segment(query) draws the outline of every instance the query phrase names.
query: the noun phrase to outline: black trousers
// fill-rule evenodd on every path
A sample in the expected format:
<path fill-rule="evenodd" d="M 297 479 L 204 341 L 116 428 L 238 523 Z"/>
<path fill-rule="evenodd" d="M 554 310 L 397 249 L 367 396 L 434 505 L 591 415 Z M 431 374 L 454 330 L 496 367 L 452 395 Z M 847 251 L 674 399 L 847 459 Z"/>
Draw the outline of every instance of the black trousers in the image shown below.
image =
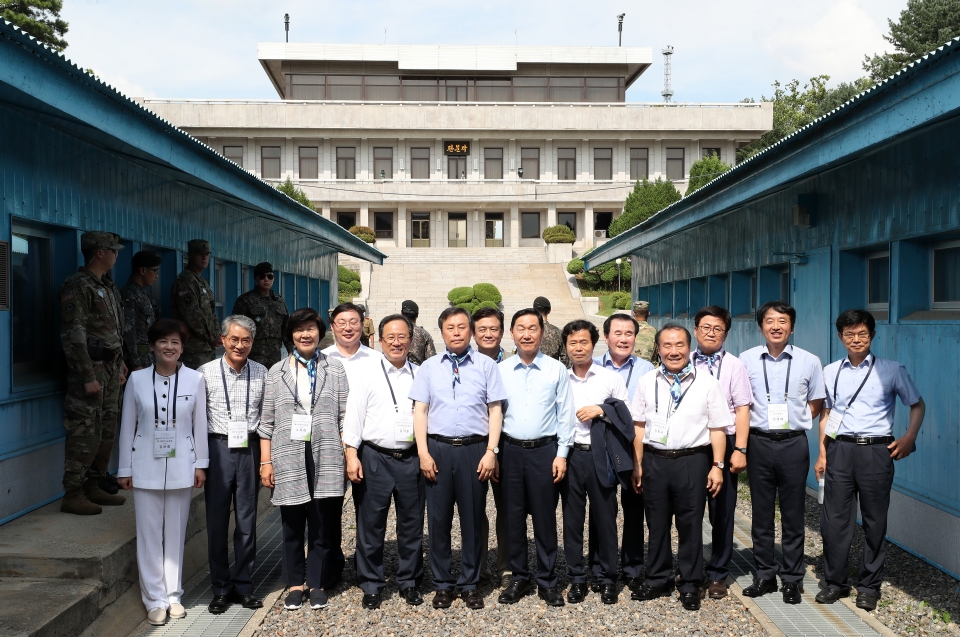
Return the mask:
<path fill-rule="evenodd" d="M 671 522 L 674 518 L 678 533 L 679 591 L 684 592 L 698 592 L 703 581 L 703 552 L 702 523 L 705 506 L 707 477 L 711 467 L 712 455 L 708 447 L 705 452 L 676 458 L 666 458 L 646 451 L 642 460 L 645 513 L 649 530 L 649 547 L 645 583 L 653 587 L 663 586 L 673 581 L 673 557 L 671 547 Z"/>
<path fill-rule="evenodd" d="M 480 482 L 477 468 L 486 450 L 486 445 L 482 443 L 460 446 L 454 446 L 428 437 L 428 450 L 439 471 L 436 481 L 426 481 L 426 496 L 431 568 L 437 590 L 451 589 L 457 586 L 463 591 L 476 589 L 479 585 L 481 549 L 481 525 L 485 510 L 487 482 Z M 458 580 L 454 580 L 452 569 L 451 531 L 455 504 L 459 515 L 461 534 L 461 572 Z"/>
<path fill-rule="evenodd" d="M 587 508 L 587 498 L 589 498 L 589 527 L 591 537 L 596 535 L 595 552 L 591 556 L 591 566 L 602 584 L 615 583 L 617 576 L 617 486 L 605 487 L 601 485 L 596 473 L 592 452 L 571 449 L 568 457 L 566 478 L 560 483 L 563 517 L 563 542 L 570 583 L 582 583 L 587 581 L 587 574 L 583 559 L 583 531 Z"/>
<path fill-rule="evenodd" d="M 363 481 L 353 484 L 353 496 L 356 504 L 357 518 L 356 567 L 359 585 L 365 594 L 380 594 L 385 587 L 384 552 L 386 525 L 391 502 L 395 502 L 398 565 L 396 575 L 396 582 L 400 590 L 419 585 L 422 581 L 424 569 L 422 546 L 423 542 L 423 521 L 425 505 L 425 479 L 420 469 L 418 456 L 414 454 L 408 458 L 398 459 L 362 444 L 358 452 L 363 471 Z"/>
<path fill-rule="evenodd" d="M 490 481 L 490 491 L 492 491 L 496 515 L 495 524 L 495 537 L 497 549 L 496 570 L 496 576 L 502 578 L 509 569 L 509 561 L 506 537 L 506 521 L 502 499 L 502 488 L 499 482 Z M 488 562 L 490 529 L 489 524 L 489 516 L 484 515 L 481 527 L 481 578 L 493 578 Z"/>
<path fill-rule="evenodd" d="M 252 595 L 254 588 L 252 578 L 255 564 L 258 479 L 260 456 L 259 436 L 254 435 L 249 438 L 249 447 L 229 449 L 227 440 L 212 436 L 208 437 L 210 463 L 204 487 L 211 585 L 214 595 L 228 595 L 232 590 L 242 595 Z M 233 535 L 235 562 L 235 571 L 231 579 L 228 549 L 228 538 L 231 507 L 234 511 L 235 527 Z"/>
<path fill-rule="evenodd" d="M 799 436 L 778 442 L 758 435 L 751 435 L 748 450 L 748 475 L 752 504 L 752 536 L 754 557 L 758 579 L 773 579 L 779 574 L 782 582 L 801 582 L 804 576 L 805 498 L 805 485 L 810 463 L 807 436 Z M 778 499 L 781 517 L 783 566 L 777 564 L 774 551 L 775 537 L 775 510 Z"/>
<path fill-rule="evenodd" d="M 865 538 L 857 590 L 879 596 L 885 561 L 887 518 L 894 472 L 894 463 L 885 444 L 859 446 L 850 442 L 830 440 L 826 446 L 827 464 L 824 489 L 824 500 L 821 510 L 821 529 L 824 547 L 824 574 L 828 587 L 847 589 L 847 562 L 856 526 L 857 500 L 858 499 Z"/>
<path fill-rule="evenodd" d="M 712 538 L 711 555 L 706 567 L 707 578 L 711 581 L 725 581 L 729 575 L 728 566 L 733 553 L 733 540 L 738 481 L 739 474 L 733 474 L 730 470 L 730 459 L 736 443 L 736 435 L 726 435 L 725 466 L 723 470 L 723 482 L 719 493 L 715 498 L 707 496 L 709 518 L 712 529 Z"/>
<path fill-rule="evenodd" d="M 621 485 L 620 490 L 620 501 L 623 513 L 623 533 L 620 549 L 620 568 L 625 577 L 630 579 L 642 576 L 644 567 L 644 506 L 643 495 Z M 598 538 L 592 524 L 589 528 L 588 554 L 593 576 L 602 579 L 601 570 L 601 561 L 596 554 Z"/>
<path fill-rule="evenodd" d="M 311 501 L 300 505 L 285 505 L 280 507 L 283 540 L 282 549 L 282 580 L 286 587 L 301 586 L 305 581 L 308 588 L 331 588 L 339 582 L 346 562 L 341 548 L 342 534 L 341 526 L 343 497 L 313 499 L 316 470 L 309 442 L 304 442 L 307 478 Z M 307 555 L 304 559 L 304 536 L 305 526 L 307 531 Z"/>
<path fill-rule="evenodd" d="M 529 581 L 531 577 L 527 549 L 527 514 L 532 520 L 537 558 L 536 584 L 542 588 L 555 588 L 559 582 L 555 569 L 558 545 L 556 511 L 559 493 L 557 485 L 553 482 L 552 467 L 557 454 L 557 442 L 550 443 L 538 448 L 526 449 L 505 441 L 499 455 L 500 467 L 501 495 L 506 519 L 506 538 L 510 569 L 515 581 Z"/>

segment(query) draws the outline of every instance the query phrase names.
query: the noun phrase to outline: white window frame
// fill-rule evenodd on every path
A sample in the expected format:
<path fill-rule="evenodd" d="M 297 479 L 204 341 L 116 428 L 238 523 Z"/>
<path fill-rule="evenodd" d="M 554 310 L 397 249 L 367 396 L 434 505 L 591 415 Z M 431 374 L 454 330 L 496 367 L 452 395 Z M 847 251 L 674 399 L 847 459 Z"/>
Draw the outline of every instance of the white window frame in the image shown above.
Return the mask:
<path fill-rule="evenodd" d="M 930 277 L 929 281 L 930 295 L 930 308 L 933 310 L 955 310 L 960 309 L 960 301 L 938 302 L 934 301 L 935 278 L 934 261 L 934 254 L 935 250 L 954 248 L 960 247 L 960 240 L 952 240 L 943 242 L 933 243 L 930 248 L 930 253 L 929 257 L 930 265 Z"/>
<path fill-rule="evenodd" d="M 870 261 L 874 259 L 884 258 L 888 258 L 888 284 L 891 278 L 890 273 L 891 265 L 890 260 L 890 250 L 885 250 L 869 253 L 865 257 L 865 270 L 864 275 L 866 298 L 865 306 L 867 310 L 884 311 L 889 311 L 889 299 L 891 295 L 891 291 L 889 288 L 887 293 L 888 299 L 887 303 L 869 303 L 870 281 Z"/>

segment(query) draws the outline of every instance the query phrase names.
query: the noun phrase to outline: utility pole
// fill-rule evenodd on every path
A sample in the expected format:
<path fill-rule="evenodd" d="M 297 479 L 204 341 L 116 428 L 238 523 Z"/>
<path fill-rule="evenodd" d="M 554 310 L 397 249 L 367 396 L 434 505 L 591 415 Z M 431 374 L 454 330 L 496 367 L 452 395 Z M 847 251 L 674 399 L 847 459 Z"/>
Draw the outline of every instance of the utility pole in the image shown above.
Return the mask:
<path fill-rule="evenodd" d="M 668 45 L 662 51 L 664 59 L 664 88 L 662 92 L 662 95 L 666 103 L 670 103 L 674 94 L 672 87 L 672 72 L 671 59 L 674 50 L 672 46 Z"/>
<path fill-rule="evenodd" d="M 622 46 L 622 31 L 623 21 L 626 13 L 622 13 L 617 16 L 618 20 L 618 26 L 619 42 L 618 46 Z"/>
<path fill-rule="evenodd" d="M 289 32 L 290 18 L 289 14 L 285 14 L 284 16 L 285 34 L 286 38 L 286 42 L 289 43 Z"/>

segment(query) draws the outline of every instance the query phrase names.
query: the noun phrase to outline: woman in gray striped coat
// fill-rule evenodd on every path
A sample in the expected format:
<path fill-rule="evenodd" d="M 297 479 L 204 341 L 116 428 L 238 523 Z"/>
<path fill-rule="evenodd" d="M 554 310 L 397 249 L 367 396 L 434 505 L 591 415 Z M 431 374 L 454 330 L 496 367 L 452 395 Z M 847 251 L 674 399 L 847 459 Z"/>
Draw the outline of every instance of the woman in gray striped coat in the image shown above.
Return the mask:
<path fill-rule="evenodd" d="M 258 432 L 261 438 L 261 479 L 264 486 L 274 489 L 272 503 L 280 507 L 283 538 L 282 561 L 282 580 L 289 590 L 284 604 L 287 609 L 299 609 L 308 595 L 311 608 L 318 609 L 327 606 L 326 590 L 336 585 L 345 566 L 341 544 L 341 517 L 345 488 L 345 463 L 341 435 L 349 383 L 341 363 L 322 354 L 318 347 L 326 331 L 324 323 L 312 308 L 297 309 L 289 318 L 285 340 L 293 342 L 296 351 L 270 369 L 266 381 L 262 415 Z M 307 556 L 304 560 L 304 527 L 307 531 Z"/>

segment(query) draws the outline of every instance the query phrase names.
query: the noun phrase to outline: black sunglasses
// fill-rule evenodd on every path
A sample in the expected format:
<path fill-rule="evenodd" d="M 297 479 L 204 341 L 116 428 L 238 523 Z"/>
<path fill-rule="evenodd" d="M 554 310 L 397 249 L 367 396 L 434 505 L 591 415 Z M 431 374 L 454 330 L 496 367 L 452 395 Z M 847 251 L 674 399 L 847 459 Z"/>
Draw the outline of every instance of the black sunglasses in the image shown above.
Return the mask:
<path fill-rule="evenodd" d="M 274 274 L 272 273 L 266 273 L 268 274 L 258 275 L 258 278 L 270 280 L 274 280 Z"/>

